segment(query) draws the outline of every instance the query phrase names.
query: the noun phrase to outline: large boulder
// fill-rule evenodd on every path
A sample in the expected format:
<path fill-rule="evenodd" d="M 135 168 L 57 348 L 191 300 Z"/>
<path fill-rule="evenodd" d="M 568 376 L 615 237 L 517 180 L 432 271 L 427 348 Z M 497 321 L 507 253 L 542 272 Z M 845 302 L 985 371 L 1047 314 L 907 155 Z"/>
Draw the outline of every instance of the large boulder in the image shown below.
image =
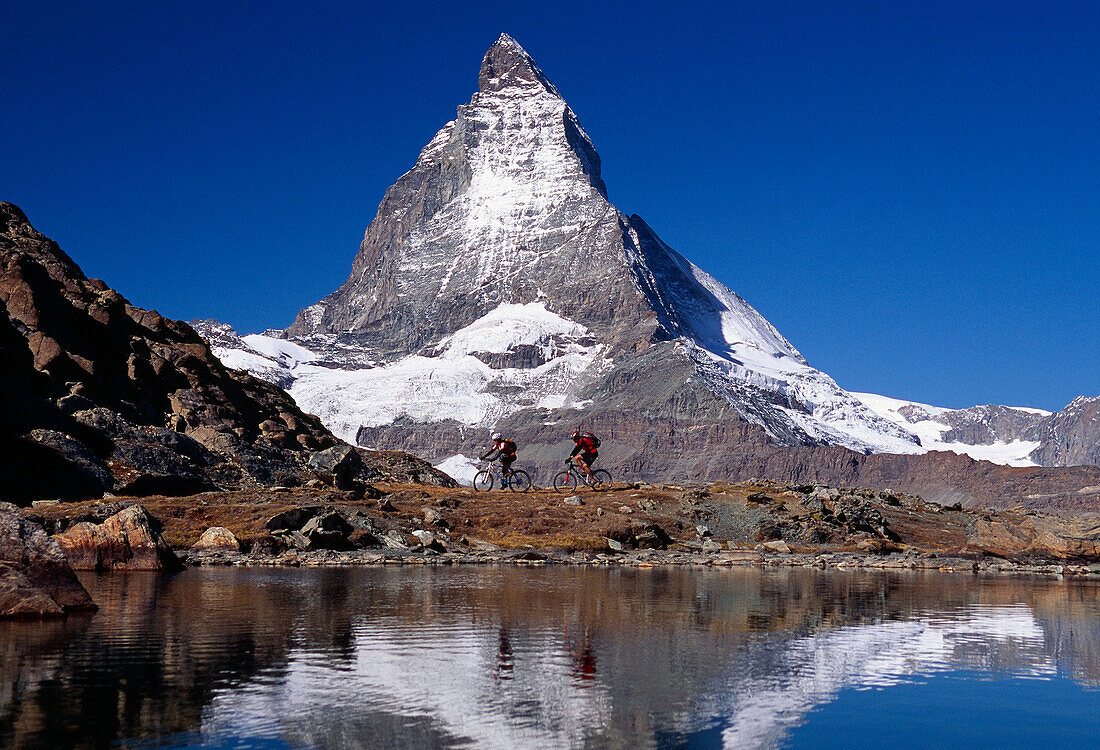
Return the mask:
<path fill-rule="evenodd" d="M 235 553 L 240 552 L 240 543 L 234 534 L 226 527 L 209 527 L 191 547 L 191 552 L 226 552 Z"/>
<path fill-rule="evenodd" d="M 330 510 L 312 517 L 301 529 L 301 533 L 309 539 L 309 545 L 311 549 L 344 549 L 350 546 L 348 538 L 354 529 L 341 513 L 334 510 Z"/>
<path fill-rule="evenodd" d="M 54 536 L 73 568 L 79 570 L 134 570 L 175 571 L 183 566 L 160 534 L 160 524 L 141 506 L 133 505 L 109 517 L 100 524 L 85 522 L 77 523 L 67 531 Z"/>
<path fill-rule="evenodd" d="M 298 531 L 312 518 L 322 511 L 322 506 L 304 506 L 290 509 L 279 513 L 267 520 L 265 525 L 268 530 L 273 533 L 280 531 Z"/>
<path fill-rule="evenodd" d="M 72 611 L 94 611 L 96 607 L 88 593 L 76 576 L 59 544 L 48 536 L 42 528 L 22 517 L 14 505 L 0 502 L 0 617 L 57 617 Z"/>
<path fill-rule="evenodd" d="M 363 473 L 365 468 L 358 452 L 349 445 L 336 445 L 324 450 L 313 453 L 307 463 L 307 467 L 323 480 L 341 489 L 351 489 Z"/>

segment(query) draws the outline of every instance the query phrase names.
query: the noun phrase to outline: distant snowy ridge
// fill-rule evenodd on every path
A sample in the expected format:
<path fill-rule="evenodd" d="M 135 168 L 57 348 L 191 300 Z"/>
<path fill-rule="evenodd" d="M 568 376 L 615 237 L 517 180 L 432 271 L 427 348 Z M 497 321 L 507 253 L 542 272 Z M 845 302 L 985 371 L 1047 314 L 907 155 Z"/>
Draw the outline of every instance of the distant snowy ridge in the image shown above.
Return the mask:
<path fill-rule="evenodd" d="M 957 440 L 948 440 L 944 437 L 953 430 L 952 424 L 945 417 L 964 414 L 971 410 L 956 410 L 872 394 L 853 392 L 867 407 L 884 417 L 915 433 L 919 437 L 924 451 L 935 450 L 950 451 L 977 459 L 1010 466 L 1033 466 L 1038 465 L 1030 456 L 1041 444 L 1041 440 L 1007 439 L 997 439 L 991 434 L 987 443 L 968 443 Z M 995 407 L 1001 409 L 1015 411 L 1034 419 L 1027 420 L 1037 423 L 1041 418 L 1052 416 L 1050 411 L 1026 407 Z"/>

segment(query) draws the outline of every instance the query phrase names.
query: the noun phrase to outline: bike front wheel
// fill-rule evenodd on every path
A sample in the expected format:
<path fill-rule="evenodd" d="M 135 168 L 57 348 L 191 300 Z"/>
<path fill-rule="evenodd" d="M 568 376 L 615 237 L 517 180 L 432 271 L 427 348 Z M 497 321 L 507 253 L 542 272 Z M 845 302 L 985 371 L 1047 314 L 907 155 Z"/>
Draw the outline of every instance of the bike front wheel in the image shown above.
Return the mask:
<path fill-rule="evenodd" d="M 554 477 L 553 484 L 555 490 L 560 493 L 566 493 L 575 492 L 577 485 L 577 477 L 572 471 L 566 470 L 560 472 Z"/>
<path fill-rule="evenodd" d="M 612 482 L 612 478 L 609 472 L 603 469 L 593 470 L 593 481 L 591 486 L 595 490 L 605 490 L 609 489 Z"/>
<path fill-rule="evenodd" d="M 491 471 L 485 470 L 481 470 L 475 476 L 473 482 L 474 491 L 488 491 L 492 489 L 494 484 L 494 477 Z"/>
<path fill-rule="evenodd" d="M 521 492 L 525 492 L 531 489 L 532 483 L 529 474 L 523 470 L 516 470 L 511 472 L 508 478 L 508 486 L 512 491 Z"/>

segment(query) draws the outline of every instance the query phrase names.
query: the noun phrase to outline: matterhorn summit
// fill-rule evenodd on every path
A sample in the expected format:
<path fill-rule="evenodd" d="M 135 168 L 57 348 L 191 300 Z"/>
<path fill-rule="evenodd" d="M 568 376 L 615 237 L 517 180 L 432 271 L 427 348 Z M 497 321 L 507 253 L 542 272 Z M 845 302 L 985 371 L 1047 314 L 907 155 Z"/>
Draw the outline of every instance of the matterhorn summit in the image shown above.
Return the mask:
<path fill-rule="evenodd" d="M 777 330 L 744 300 L 663 242 L 640 217 L 623 213 L 609 201 L 595 146 L 560 93 L 515 39 L 503 34 L 486 53 L 481 65 L 478 91 L 426 145 L 413 166 L 387 190 L 356 254 L 348 280 L 328 297 L 302 311 L 287 331 L 241 337 L 221 329 L 214 347 L 225 362 L 286 385 L 301 407 L 320 416 L 339 436 L 373 447 L 410 449 L 454 467 L 479 450 L 491 428 L 505 430 L 520 442 L 525 464 L 548 467 L 560 459 L 569 432 L 578 426 L 601 433 L 606 464 L 640 478 L 704 478 L 713 472 L 713 456 L 736 452 L 747 442 L 780 445 L 841 445 L 863 452 L 921 453 L 920 440 L 900 424 L 878 414 L 809 364 Z"/>

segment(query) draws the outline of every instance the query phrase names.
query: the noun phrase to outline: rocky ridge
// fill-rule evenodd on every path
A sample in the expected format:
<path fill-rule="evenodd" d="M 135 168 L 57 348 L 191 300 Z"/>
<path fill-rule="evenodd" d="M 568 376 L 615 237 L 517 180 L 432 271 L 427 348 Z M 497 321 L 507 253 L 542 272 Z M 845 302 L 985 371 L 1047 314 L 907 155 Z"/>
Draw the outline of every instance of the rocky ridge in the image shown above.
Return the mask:
<path fill-rule="evenodd" d="M 89 279 L 55 243 L 36 231 L 16 205 L 0 204 L 0 497 L 20 501 L 54 497 L 97 497 L 103 494 L 192 493 L 209 489 L 303 484 L 318 477 L 307 464 L 316 454 L 340 444 L 318 418 L 303 412 L 282 389 L 244 372 L 227 369 L 189 325 L 134 306 L 101 280 Z M 362 482 L 383 476 L 417 461 L 361 451 L 357 464 Z M 444 482 L 449 480 L 422 462 L 414 468 L 420 476 Z"/>

